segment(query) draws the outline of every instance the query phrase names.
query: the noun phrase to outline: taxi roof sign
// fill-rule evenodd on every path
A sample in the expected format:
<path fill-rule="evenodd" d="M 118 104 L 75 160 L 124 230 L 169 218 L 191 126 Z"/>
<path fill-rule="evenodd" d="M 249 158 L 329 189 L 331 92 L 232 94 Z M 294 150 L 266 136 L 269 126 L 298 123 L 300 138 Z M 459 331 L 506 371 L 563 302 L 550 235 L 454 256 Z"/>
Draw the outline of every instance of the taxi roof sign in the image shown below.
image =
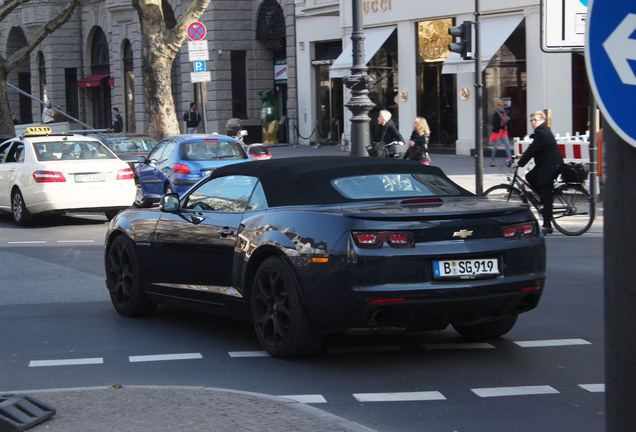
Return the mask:
<path fill-rule="evenodd" d="M 41 126 L 39 127 L 30 127 L 26 128 L 26 133 L 27 135 L 40 134 L 50 134 L 53 130 L 49 127 Z"/>

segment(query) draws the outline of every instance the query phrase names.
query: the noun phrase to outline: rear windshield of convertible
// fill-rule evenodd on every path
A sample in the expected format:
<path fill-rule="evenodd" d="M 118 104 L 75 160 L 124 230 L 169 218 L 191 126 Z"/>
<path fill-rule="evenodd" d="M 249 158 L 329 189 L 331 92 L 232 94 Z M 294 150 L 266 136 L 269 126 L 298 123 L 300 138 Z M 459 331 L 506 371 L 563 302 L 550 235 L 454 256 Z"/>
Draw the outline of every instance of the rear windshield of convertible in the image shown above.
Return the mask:
<path fill-rule="evenodd" d="M 460 195 L 460 191 L 451 183 L 444 178 L 431 174 L 405 174 L 392 173 L 388 174 L 376 174 L 338 178 L 331 181 L 337 191 L 349 199 L 365 199 L 421 196 L 447 196 Z"/>

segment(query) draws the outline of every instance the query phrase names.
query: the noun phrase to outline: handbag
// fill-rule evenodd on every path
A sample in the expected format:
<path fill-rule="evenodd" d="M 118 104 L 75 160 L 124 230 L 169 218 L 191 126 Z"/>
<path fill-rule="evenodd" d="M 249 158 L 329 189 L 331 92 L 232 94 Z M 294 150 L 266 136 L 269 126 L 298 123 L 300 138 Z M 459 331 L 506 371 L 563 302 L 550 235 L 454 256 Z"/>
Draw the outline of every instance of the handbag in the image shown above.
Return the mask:
<path fill-rule="evenodd" d="M 581 163 L 569 162 L 571 163 L 564 164 L 559 167 L 558 172 L 561 176 L 562 181 L 566 183 L 580 183 L 584 182 L 587 178 L 588 174 L 588 170 L 586 164 Z"/>
<path fill-rule="evenodd" d="M 423 162 L 428 164 L 429 163 L 431 162 L 431 159 L 428 152 L 426 152 L 424 153 Z"/>

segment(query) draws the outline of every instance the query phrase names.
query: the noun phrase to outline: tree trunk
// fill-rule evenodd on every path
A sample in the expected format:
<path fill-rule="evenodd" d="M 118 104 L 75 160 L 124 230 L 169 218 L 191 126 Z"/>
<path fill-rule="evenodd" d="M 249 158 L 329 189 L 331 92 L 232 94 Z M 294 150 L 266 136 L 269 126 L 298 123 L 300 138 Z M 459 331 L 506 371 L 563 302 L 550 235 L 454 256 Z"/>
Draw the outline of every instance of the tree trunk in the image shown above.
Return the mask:
<path fill-rule="evenodd" d="M 9 105 L 9 101 L 7 93 L 6 78 L 6 74 L 2 71 L 0 71 L 0 135 L 11 136 L 15 136 L 15 130 L 13 122 L 11 116 L 11 110 Z M 1 136 L 0 142 L 4 140 L 5 136 Z"/>
<path fill-rule="evenodd" d="M 157 55 L 158 50 L 156 44 L 150 44 L 145 38 L 143 49 L 142 71 L 144 88 L 144 99 L 148 122 L 148 134 L 159 140 L 167 136 L 178 135 L 180 132 L 179 125 L 172 93 L 171 68 L 173 58 Z"/>

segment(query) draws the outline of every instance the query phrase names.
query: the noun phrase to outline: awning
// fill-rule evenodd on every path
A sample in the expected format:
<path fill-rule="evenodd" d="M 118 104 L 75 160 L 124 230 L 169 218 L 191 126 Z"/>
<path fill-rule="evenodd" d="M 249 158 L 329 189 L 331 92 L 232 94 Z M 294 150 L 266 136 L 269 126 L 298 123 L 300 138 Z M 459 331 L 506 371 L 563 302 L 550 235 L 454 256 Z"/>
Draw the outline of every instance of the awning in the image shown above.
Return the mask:
<path fill-rule="evenodd" d="M 511 34 L 517 27 L 523 18 L 520 14 L 519 15 L 507 16 L 485 17 L 481 19 L 481 72 L 487 67 L 491 59 L 505 42 Z M 443 65 L 442 74 L 453 74 L 470 72 L 474 73 L 475 69 L 475 60 L 463 60 L 461 56 L 457 53 L 451 52 Z"/>
<path fill-rule="evenodd" d="M 96 87 L 101 86 L 102 80 L 108 78 L 108 85 L 114 85 L 114 79 L 108 74 L 96 74 L 94 75 L 90 75 L 85 77 L 81 79 L 77 82 L 77 87 L 81 88 Z"/>
<path fill-rule="evenodd" d="M 393 26 L 364 29 L 365 40 L 364 38 L 365 65 L 369 62 L 375 54 L 394 31 L 396 27 L 394 24 Z M 329 74 L 331 78 L 341 78 L 350 74 L 350 70 L 352 66 L 353 59 L 352 54 L 352 43 L 351 41 L 331 66 Z"/>

